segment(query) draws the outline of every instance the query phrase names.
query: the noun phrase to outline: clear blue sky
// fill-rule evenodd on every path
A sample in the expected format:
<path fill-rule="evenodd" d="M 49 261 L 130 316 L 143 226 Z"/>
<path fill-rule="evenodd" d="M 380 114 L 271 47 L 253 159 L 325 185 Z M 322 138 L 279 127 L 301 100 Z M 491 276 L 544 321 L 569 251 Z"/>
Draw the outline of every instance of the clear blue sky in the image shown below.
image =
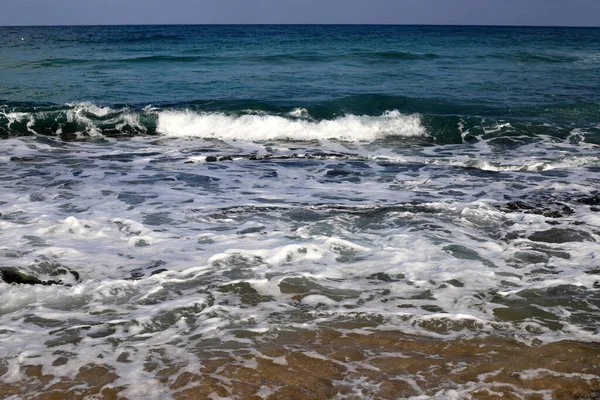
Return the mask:
<path fill-rule="evenodd" d="M 243 23 L 366 23 L 399 24 L 463 24 L 600 26 L 600 0 L 0 0 L 0 25 L 127 24 L 178 24 Z"/>

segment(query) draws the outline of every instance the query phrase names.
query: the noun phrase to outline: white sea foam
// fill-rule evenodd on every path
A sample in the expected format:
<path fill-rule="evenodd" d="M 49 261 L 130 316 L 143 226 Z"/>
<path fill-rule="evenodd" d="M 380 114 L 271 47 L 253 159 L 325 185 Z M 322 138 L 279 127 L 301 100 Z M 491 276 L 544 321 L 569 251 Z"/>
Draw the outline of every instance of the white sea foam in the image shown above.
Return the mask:
<path fill-rule="evenodd" d="M 303 141 L 333 139 L 352 142 L 371 141 L 388 136 L 402 136 L 406 137 L 423 136 L 426 132 L 418 115 L 405 115 L 395 110 L 387 112 L 380 116 L 364 116 L 348 115 L 331 120 L 312 121 L 308 120 L 290 119 L 279 116 L 267 115 L 250 115 L 234 116 L 221 113 L 198 113 L 190 111 L 163 111 L 158 113 L 158 120 L 157 131 L 164 135 L 172 137 L 188 137 L 215 138 L 225 140 L 243 140 L 254 141 L 280 139 L 299 140 Z M 302 116 L 302 110 L 297 110 L 293 115 Z"/>
<path fill-rule="evenodd" d="M 289 115 L 296 117 L 305 118 L 310 118 L 310 115 L 307 109 L 305 108 L 296 108 L 289 112 Z"/>
<path fill-rule="evenodd" d="M 198 348 L 231 342 L 246 352 L 255 348 L 253 334 L 265 340 L 283 330 L 311 329 L 345 319 L 374 317 L 374 326 L 350 331 L 362 334 L 388 330 L 443 339 L 505 334 L 525 344 L 566 340 L 597 342 L 599 332 L 593 327 L 595 286 L 600 276 L 595 269 L 600 219 L 588 206 L 568 197 L 594 194 L 596 148 L 578 146 L 558 148 L 546 143 L 499 153 L 484 145 L 411 148 L 380 143 L 332 142 L 266 145 L 248 142 L 203 142 L 182 138 L 139 137 L 108 144 L 47 142 L 29 138 L 6 139 L 0 152 L 3 196 L 0 206 L 0 267 L 16 268 L 46 280 L 62 278 L 71 285 L 32 286 L 0 284 L 1 341 L 12 346 L 0 346 L 0 358 L 7 361 L 3 381 L 20 382 L 24 365 L 43 365 L 45 373 L 60 377 L 76 377 L 80 368 L 100 359 L 120 376 L 113 387 L 126 386 L 126 398 L 166 398 L 173 392 L 157 373 L 170 362 L 156 359 L 159 352 L 197 372 L 204 361 L 194 353 Z M 520 199 L 531 204 L 547 201 L 537 194 L 562 194 L 574 213 L 560 218 L 506 211 L 506 202 Z M 473 160 L 483 160 L 494 166 L 532 165 L 538 158 L 564 164 L 558 174 L 539 171 L 474 171 Z M 250 151 L 281 155 L 336 151 L 345 156 L 254 161 L 242 156 Z M 297 121 L 281 117 L 209 115 L 219 121 L 260 126 L 263 119 L 288 127 Z M 534 307 L 550 317 L 542 319 L 519 314 L 500 319 L 501 312 L 520 308 Z M 539 240 L 531 235 L 557 228 L 567 241 L 554 243 L 551 233 Z M 77 271 L 79 279 L 50 276 L 59 267 Z M 389 117 L 353 117 L 364 127 Z M 301 121 L 315 136 L 323 122 Z M 232 160 L 202 163 L 208 155 L 231 156 Z M 54 365 L 59 351 L 70 354 L 65 365 Z M 143 370 L 148 359 L 161 365 L 154 372 Z M 466 395 L 486 385 L 454 388 Z M 37 158 L 41 161 L 11 161 L 12 156 Z M 326 123 L 340 126 L 346 117 Z M 547 292 L 553 305 L 543 304 Z M 128 363 L 117 360 L 125 352 Z M 569 239 L 572 232 L 584 239 Z M 240 365 L 253 365 L 240 358 Z M 592 322 L 579 318 L 585 313 Z M 203 115 L 190 113 L 192 120 Z"/>
<path fill-rule="evenodd" d="M 98 117 L 103 117 L 115 111 L 109 107 L 105 107 L 99 106 L 90 102 L 78 102 L 76 103 L 67 103 L 67 106 L 72 107 L 70 115 L 75 116 L 80 115 L 84 113 L 88 113 Z"/>

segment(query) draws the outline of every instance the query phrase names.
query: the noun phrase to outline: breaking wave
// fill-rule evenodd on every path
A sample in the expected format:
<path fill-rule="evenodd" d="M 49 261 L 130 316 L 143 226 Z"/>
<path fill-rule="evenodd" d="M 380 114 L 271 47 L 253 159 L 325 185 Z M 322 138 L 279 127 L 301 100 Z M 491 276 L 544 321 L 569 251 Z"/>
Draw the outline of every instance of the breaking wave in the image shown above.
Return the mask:
<path fill-rule="evenodd" d="M 7 136 L 30 135 L 55 135 L 65 139 L 73 139 L 103 136 L 112 137 L 148 134 L 154 134 L 172 137 L 192 137 L 231 140 L 270 140 L 279 139 L 304 141 L 330 139 L 345 141 L 371 141 L 390 136 L 413 137 L 426 135 L 426 129 L 421 123 L 421 117 L 417 114 L 403 114 L 396 110 L 387 111 L 377 116 L 347 114 L 333 119 L 313 119 L 304 108 L 295 108 L 286 113 L 274 114 L 258 110 L 246 110 L 242 112 L 198 111 L 187 109 L 170 109 L 162 110 L 148 106 L 138 111 L 127 107 L 118 108 L 104 107 L 89 103 L 75 103 L 60 107 L 34 108 L 21 111 L 0 108 L 0 134 Z"/>
<path fill-rule="evenodd" d="M 272 115 L 249 115 L 233 116 L 220 113 L 197 113 L 189 111 L 165 111 L 158 114 L 157 132 L 169 136 L 187 136 L 236 140 L 265 140 L 282 139 L 310 141 L 308 140 L 335 139 L 345 141 L 372 141 L 388 136 L 402 136 L 407 137 L 422 136 L 426 133 L 418 115 L 404 115 L 397 111 L 389 111 L 380 116 L 365 116 L 347 115 L 336 119 L 316 121 L 308 119 L 294 118 Z"/>
<path fill-rule="evenodd" d="M 596 121 L 600 110 L 597 103 L 567 104 L 512 110 L 478 107 L 425 99 L 417 99 L 399 96 L 359 95 L 320 103 L 279 105 L 253 100 L 202 100 L 153 106 L 105 105 L 83 102 L 59 105 L 48 103 L 18 103 L 0 104 L 0 137 L 28 136 L 33 135 L 56 136 L 63 140 L 86 140 L 110 137 L 126 137 L 144 135 L 161 135 L 169 137 L 192 137 L 210 139 L 259 141 L 264 140 L 289 140 L 306 141 L 331 139 L 352 142 L 368 142 L 389 138 L 416 139 L 443 144 L 454 144 L 486 139 L 502 138 L 502 144 L 517 145 L 542 137 L 549 136 L 565 140 L 573 137 L 574 128 L 573 121 L 578 121 L 581 140 L 598 144 L 598 125 L 592 122 L 586 124 L 581 121 Z M 555 121 L 547 122 L 550 114 Z M 538 121 L 535 115 L 545 118 Z"/>

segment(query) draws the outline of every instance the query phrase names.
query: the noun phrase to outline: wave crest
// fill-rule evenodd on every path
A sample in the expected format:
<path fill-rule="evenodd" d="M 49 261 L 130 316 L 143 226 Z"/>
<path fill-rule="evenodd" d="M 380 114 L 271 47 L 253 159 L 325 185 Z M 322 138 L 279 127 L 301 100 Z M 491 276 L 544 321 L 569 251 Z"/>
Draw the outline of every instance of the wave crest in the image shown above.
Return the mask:
<path fill-rule="evenodd" d="M 363 141 L 371 141 L 390 136 L 412 137 L 426 135 L 426 131 L 418 115 L 405 115 L 396 110 L 386 112 L 379 116 L 359 116 L 351 114 L 334 119 L 317 121 L 304 118 L 287 118 L 275 115 L 258 115 L 254 114 L 238 115 L 229 115 L 222 113 L 199 113 L 187 110 L 183 111 L 169 111 L 158 112 L 157 132 L 164 135 L 174 137 L 189 137 L 212 138 L 227 140 L 270 140 L 281 139 L 305 141 L 331 139 L 354 142 Z"/>

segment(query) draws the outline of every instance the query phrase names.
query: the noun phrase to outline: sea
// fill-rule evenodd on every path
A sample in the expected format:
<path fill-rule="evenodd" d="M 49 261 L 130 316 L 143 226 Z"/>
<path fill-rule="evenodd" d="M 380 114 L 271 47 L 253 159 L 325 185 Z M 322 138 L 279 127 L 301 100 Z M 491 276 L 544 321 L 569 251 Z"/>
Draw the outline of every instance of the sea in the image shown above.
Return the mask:
<path fill-rule="evenodd" d="M 599 399 L 600 388 L 600 28 L 324 25 L 166 26 L 0 27 L 0 398 L 12 399 Z"/>

